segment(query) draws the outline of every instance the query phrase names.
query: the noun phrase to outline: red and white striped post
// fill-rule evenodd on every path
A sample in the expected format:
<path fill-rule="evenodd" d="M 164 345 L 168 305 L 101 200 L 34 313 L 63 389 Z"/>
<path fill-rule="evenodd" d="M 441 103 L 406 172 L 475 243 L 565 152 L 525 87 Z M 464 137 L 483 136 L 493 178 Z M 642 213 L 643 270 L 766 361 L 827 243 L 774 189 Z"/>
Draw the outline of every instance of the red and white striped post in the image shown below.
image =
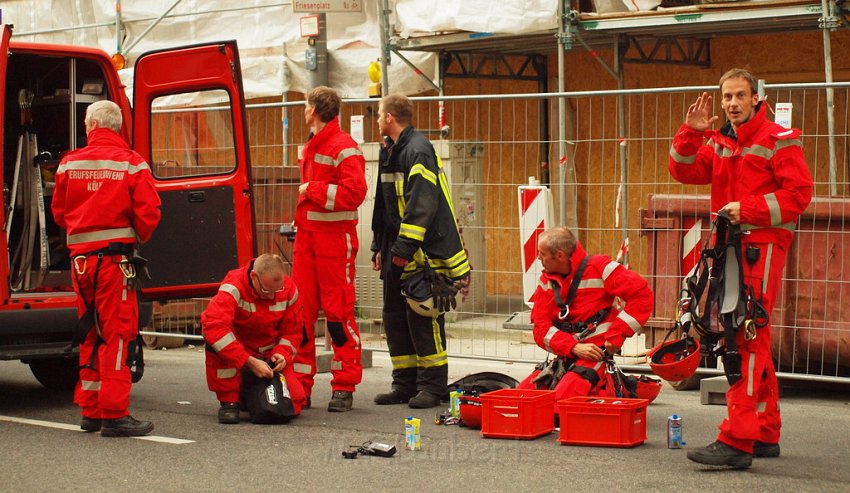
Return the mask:
<path fill-rule="evenodd" d="M 533 304 L 530 300 L 537 286 L 538 280 L 542 270 L 542 266 L 537 260 L 537 241 L 540 234 L 547 229 L 553 226 L 553 209 L 550 191 L 548 187 L 538 185 L 536 179 L 531 177 L 528 185 L 518 186 L 519 223 L 523 277 L 523 296 L 525 302 L 530 308 Z"/>

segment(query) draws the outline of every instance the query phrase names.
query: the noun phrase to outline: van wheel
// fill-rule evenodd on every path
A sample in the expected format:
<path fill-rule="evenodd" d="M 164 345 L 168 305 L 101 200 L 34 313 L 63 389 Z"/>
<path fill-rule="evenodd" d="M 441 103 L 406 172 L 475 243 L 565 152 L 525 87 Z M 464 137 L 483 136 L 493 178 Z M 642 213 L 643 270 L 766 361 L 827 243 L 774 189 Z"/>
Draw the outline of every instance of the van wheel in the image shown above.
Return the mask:
<path fill-rule="evenodd" d="M 68 391 L 74 389 L 78 380 L 79 372 L 78 357 L 72 358 L 57 358 L 37 359 L 29 361 L 29 365 L 32 372 L 36 379 L 45 387 L 52 390 Z"/>

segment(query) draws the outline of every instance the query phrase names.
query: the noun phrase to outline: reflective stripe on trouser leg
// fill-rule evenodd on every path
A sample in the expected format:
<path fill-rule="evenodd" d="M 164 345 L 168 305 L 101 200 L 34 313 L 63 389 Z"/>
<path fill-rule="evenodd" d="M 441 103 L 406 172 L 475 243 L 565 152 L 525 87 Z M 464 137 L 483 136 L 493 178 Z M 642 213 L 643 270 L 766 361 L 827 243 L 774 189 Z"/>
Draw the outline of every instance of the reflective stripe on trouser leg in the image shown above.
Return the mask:
<path fill-rule="evenodd" d="M 222 402 L 238 402 L 240 399 L 241 375 L 241 371 L 232 364 L 219 357 L 217 353 L 209 350 L 205 352 L 206 377 L 209 390 L 216 393 L 217 399 Z"/>
<path fill-rule="evenodd" d="M 354 282 L 355 276 L 355 260 L 359 245 L 356 233 L 353 229 L 351 233 L 312 233 L 317 260 L 316 271 L 318 276 L 321 305 L 327 319 L 328 334 L 331 339 L 334 353 L 331 369 L 332 376 L 331 383 L 332 390 L 353 391 L 362 379 L 361 342 L 359 330 L 356 323 L 354 310 L 356 298 Z"/>
<path fill-rule="evenodd" d="M 409 395 L 416 392 L 417 367 L 416 360 L 416 354 L 407 324 L 406 312 L 382 312 L 382 323 L 387 339 L 387 344 L 393 367 L 392 372 L 392 388 Z"/>
<path fill-rule="evenodd" d="M 97 278 L 97 292 L 96 301 L 99 324 L 103 341 L 97 349 L 97 369 L 101 382 L 101 387 L 98 398 L 98 406 L 101 411 L 101 418 L 108 419 L 119 418 L 129 414 L 129 402 L 132 383 L 129 369 L 126 364 L 127 346 L 138 335 L 138 307 L 135 290 L 128 287 L 126 279 L 117 264 L 119 257 L 111 257 L 103 260 Z"/>
<path fill-rule="evenodd" d="M 447 393 L 448 363 L 445 345 L 445 333 L 444 328 L 445 316 L 441 314 L 438 318 L 424 317 L 408 309 L 406 313 L 411 339 L 416 350 L 418 367 L 417 390 L 425 391 L 442 396 Z"/>
<path fill-rule="evenodd" d="M 299 297 L 302 307 L 302 317 L 304 322 L 302 342 L 296 353 L 293 364 L 297 377 L 301 383 L 305 393 L 309 397 L 312 391 L 316 371 L 315 336 L 315 325 L 317 321 L 319 308 L 319 289 L 316 271 L 316 258 L 310 231 L 299 231 L 296 236 L 293 253 L 292 278 L 298 289 Z"/>

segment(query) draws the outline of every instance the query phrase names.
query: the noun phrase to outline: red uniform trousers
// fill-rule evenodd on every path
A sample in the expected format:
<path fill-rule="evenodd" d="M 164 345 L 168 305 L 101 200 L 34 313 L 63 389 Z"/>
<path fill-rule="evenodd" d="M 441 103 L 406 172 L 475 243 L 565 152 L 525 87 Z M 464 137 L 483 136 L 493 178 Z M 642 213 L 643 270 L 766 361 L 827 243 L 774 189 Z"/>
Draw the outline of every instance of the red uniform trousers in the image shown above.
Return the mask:
<path fill-rule="evenodd" d="M 311 395 L 316 370 L 315 329 L 319 308 L 323 309 L 327 322 L 327 335 L 331 339 L 334 355 L 331 365 L 332 378 L 331 383 L 332 390 L 353 392 L 362 379 L 361 342 L 354 311 L 356 297 L 354 284 L 355 272 L 355 260 L 359 246 L 356 232 L 347 233 L 307 231 L 300 228 L 297 233 L 293 253 L 293 264 L 292 277 L 297 287 L 302 305 L 305 328 L 305 336 L 295 358 L 293 366 L 307 396 Z"/>
<path fill-rule="evenodd" d="M 77 294 L 77 309 L 80 316 L 86 312 L 86 300 L 95 302 L 98 325 L 91 330 L 80 346 L 80 378 L 75 390 L 74 402 L 82 408 L 82 416 L 89 418 L 116 419 L 129 415 L 129 400 L 132 382 L 129 368 L 126 364 L 128 343 L 138 336 L 138 309 L 136 291 L 129 286 L 118 265 L 121 256 L 103 255 L 98 269 L 98 256 L 90 256 L 74 261 L 72 267 L 75 290 Z M 98 338 L 103 339 L 97 345 Z"/>
<path fill-rule="evenodd" d="M 781 420 L 778 401 L 778 384 L 771 349 L 771 323 L 759 329 L 755 340 L 745 341 L 744 330 L 739 331 L 736 340 L 742 360 L 742 379 L 730 387 L 726 395 L 728 416 L 719 427 L 718 440 L 743 451 L 752 453 L 753 442 L 778 443 L 780 438 Z M 752 265 L 743 259 L 744 282 L 753 289 L 757 300 L 761 297 L 761 302 L 768 314 L 772 314 L 786 259 L 786 252 L 781 245 L 766 243 L 751 243 L 742 245 L 744 250 L 749 246 L 758 247 L 760 252 L 758 260 Z"/>
<path fill-rule="evenodd" d="M 244 400 L 240 398 L 242 375 L 243 368 L 235 368 L 233 364 L 227 362 L 211 350 L 206 350 L 206 373 L 208 388 L 215 393 L 219 402 L 239 402 Z M 306 403 L 306 396 L 303 388 L 291 364 L 287 365 L 281 372 L 285 379 L 296 414 L 299 414 Z M 261 355 L 254 354 L 254 356 L 263 359 Z M 250 371 L 248 368 L 243 371 Z"/>
<path fill-rule="evenodd" d="M 607 380 L 605 363 L 582 359 L 575 359 L 575 365 L 588 368 L 596 372 L 599 378 L 598 382 L 594 385 L 580 374 L 573 371 L 567 371 L 555 387 L 555 415 L 559 413 L 557 401 L 576 396 L 605 395 L 608 390 L 606 384 Z M 536 385 L 533 381 L 541 371 L 535 369 L 530 375 L 520 382 L 517 388 L 522 389 L 537 389 Z M 604 338 L 600 336 L 595 338 L 591 337 L 581 342 L 596 344 L 602 347 L 604 343 Z"/>

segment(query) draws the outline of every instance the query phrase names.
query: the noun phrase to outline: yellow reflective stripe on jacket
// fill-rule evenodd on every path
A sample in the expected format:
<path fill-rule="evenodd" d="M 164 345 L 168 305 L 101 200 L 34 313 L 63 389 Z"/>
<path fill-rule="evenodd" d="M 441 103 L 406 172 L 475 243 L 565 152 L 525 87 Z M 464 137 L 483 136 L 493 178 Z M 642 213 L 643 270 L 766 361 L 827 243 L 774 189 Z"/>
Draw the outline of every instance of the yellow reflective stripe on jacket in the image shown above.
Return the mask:
<path fill-rule="evenodd" d="M 437 178 L 435 174 L 431 171 L 426 168 L 422 163 L 417 163 L 412 166 L 409 173 L 409 179 L 413 178 L 414 176 L 419 175 L 431 183 L 432 185 L 437 186 Z"/>
<path fill-rule="evenodd" d="M 87 232 L 70 235 L 67 236 L 67 244 L 72 245 L 97 241 L 119 239 L 134 238 L 138 237 L 133 227 L 124 227 L 122 228 L 118 228 Z"/>
<path fill-rule="evenodd" d="M 403 223 L 400 225 L 399 236 L 416 240 L 420 241 L 424 241 L 424 237 L 426 231 L 424 227 L 406 223 Z"/>

